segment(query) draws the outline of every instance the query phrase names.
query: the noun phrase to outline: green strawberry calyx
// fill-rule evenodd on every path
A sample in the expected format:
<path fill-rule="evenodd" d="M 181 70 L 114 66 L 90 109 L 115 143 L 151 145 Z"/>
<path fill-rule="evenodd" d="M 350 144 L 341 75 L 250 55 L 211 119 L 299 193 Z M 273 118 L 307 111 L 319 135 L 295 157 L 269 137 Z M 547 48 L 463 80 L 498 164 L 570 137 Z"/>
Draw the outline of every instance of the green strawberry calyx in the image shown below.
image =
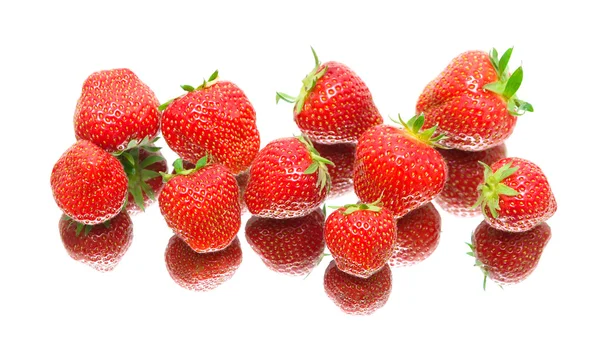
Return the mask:
<path fill-rule="evenodd" d="M 475 258 L 475 262 L 474 266 L 479 267 L 482 272 L 484 276 L 483 284 L 483 288 L 484 292 L 486 290 L 487 282 L 488 276 L 489 278 L 489 273 L 486 266 L 477 258 L 476 251 L 474 245 L 474 237 L 472 233 L 471 242 L 471 243 L 466 242 L 470 249 L 470 251 L 466 253 L 468 255 L 474 258 Z M 497 284 L 499 287 L 503 289 L 503 287 L 499 284 Z"/>
<path fill-rule="evenodd" d="M 113 156 L 118 157 L 127 152 L 133 149 L 142 148 L 146 150 L 151 153 L 157 152 L 161 149 L 153 145 L 161 138 L 159 137 L 155 137 L 151 138 L 147 136 L 140 140 L 136 139 L 131 139 L 124 148 L 119 150 L 112 153 Z"/>
<path fill-rule="evenodd" d="M 86 236 L 90 233 L 93 228 L 98 227 L 101 225 L 107 228 L 110 226 L 110 220 L 104 221 L 103 223 L 95 225 L 91 225 L 85 224 L 81 222 L 76 221 L 70 217 L 66 215 L 63 215 L 62 220 L 76 224 L 76 236 L 79 237 L 83 232 L 84 236 Z"/>
<path fill-rule="evenodd" d="M 374 202 L 367 204 L 365 203 L 347 204 L 343 206 L 330 206 L 330 208 L 335 209 L 344 208 L 343 215 L 349 215 L 357 211 L 364 211 L 381 212 L 382 208 L 379 204 L 383 196 L 383 192 L 379 199 Z"/>
<path fill-rule="evenodd" d="M 499 58 L 498 51 L 494 48 L 489 54 L 489 58 L 497 73 L 498 77 L 498 81 L 487 84 L 482 88 L 491 91 L 503 97 L 507 103 L 507 107 L 510 114 L 516 116 L 520 116 L 528 112 L 533 112 L 534 110 L 532 104 L 517 98 L 516 93 L 522 83 L 523 75 L 523 70 L 520 65 L 511 75 L 508 68 L 508 63 L 512 54 L 513 48 L 511 47 Z"/>
<path fill-rule="evenodd" d="M 334 165 L 334 163 L 327 159 L 322 157 L 308 138 L 303 136 L 297 136 L 296 138 L 302 142 L 307 148 L 311 158 L 312 162 L 309 166 L 304 172 L 304 174 L 310 174 L 318 172 L 318 177 L 317 184 L 321 193 L 325 187 L 328 186 L 327 192 L 331 184 L 330 177 L 327 165 Z"/>
<path fill-rule="evenodd" d="M 481 210 L 484 215 L 487 215 L 486 206 L 494 219 L 498 217 L 499 203 L 499 195 L 514 196 L 518 195 L 518 192 L 512 188 L 502 183 L 503 180 L 515 173 L 518 169 L 518 167 L 512 167 L 510 162 L 502 166 L 495 172 L 486 164 L 480 161 L 484 168 L 484 182 L 477 187 L 480 194 L 477 201 L 473 206 L 473 208 L 481 207 Z"/>
<path fill-rule="evenodd" d="M 279 100 L 283 100 L 286 102 L 295 104 L 294 110 L 296 114 L 300 113 L 302 111 L 306 98 L 314 88 L 318 80 L 325 74 L 327 70 L 326 66 L 321 69 L 321 64 L 315 50 L 311 47 L 315 63 L 315 67 L 311 71 L 302 81 L 303 84 L 300 91 L 300 94 L 296 97 L 280 92 L 276 92 L 276 104 Z"/>
<path fill-rule="evenodd" d="M 193 168 L 189 169 L 184 168 L 183 164 L 183 160 L 180 158 L 174 161 L 173 165 L 175 173 L 171 174 L 162 172 L 158 173 L 163 177 L 163 181 L 166 182 L 178 175 L 183 175 L 183 176 L 192 174 L 198 170 L 203 168 L 209 164 L 209 157 L 210 156 L 206 155 L 199 159 Z"/>
<path fill-rule="evenodd" d="M 425 122 L 425 117 L 422 113 L 414 116 L 406 123 L 398 114 L 398 120 L 393 119 L 395 118 L 389 117 L 392 121 L 398 124 L 401 124 L 407 133 L 413 137 L 419 140 L 428 145 L 439 148 L 447 148 L 439 144 L 439 141 L 445 138 L 445 134 L 440 134 L 433 136 L 438 126 L 436 125 L 425 130 L 421 130 Z"/>
<path fill-rule="evenodd" d="M 184 84 L 186 85 L 180 85 L 181 88 L 188 93 L 203 89 L 209 88 L 210 87 L 218 82 L 218 70 L 215 70 L 208 79 L 204 79 L 202 85 L 201 83 L 198 87 L 194 87 L 190 85 Z M 173 101 L 180 97 L 178 97 L 171 99 L 164 103 L 159 106 L 158 108 L 161 112 L 165 110 Z"/>

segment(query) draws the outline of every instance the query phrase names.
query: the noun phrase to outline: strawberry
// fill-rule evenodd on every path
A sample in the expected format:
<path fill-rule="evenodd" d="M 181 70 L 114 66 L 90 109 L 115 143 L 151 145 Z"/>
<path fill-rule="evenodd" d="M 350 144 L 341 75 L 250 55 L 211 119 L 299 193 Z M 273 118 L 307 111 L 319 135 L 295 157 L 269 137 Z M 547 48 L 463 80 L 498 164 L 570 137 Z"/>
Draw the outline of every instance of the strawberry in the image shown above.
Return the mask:
<path fill-rule="evenodd" d="M 516 124 L 517 116 L 533 111 L 532 105 L 517 98 L 516 93 L 522 82 L 523 70 L 519 66 L 511 76 L 507 66 L 512 52 L 510 47 L 499 60 L 496 48 L 490 54 L 480 51 L 468 51 L 454 58 L 442 73 L 427 85 L 417 101 L 416 112 L 425 114 L 425 128 L 435 127 L 448 137 L 441 144 L 451 148 L 469 151 L 478 151 L 488 149 L 502 143 L 511 135 Z"/>
<path fill-rule="evenodd" d="M 119 160 L 101 148 L 86 140 L 79 140 L 66 151 L 59 159 L 54 166 L 51 175 L 51 186 L 56 203 L 65 214 L 74 220 L 89 225 L 95 225 L 108 220 L 117 215 L 123 207 L 127 198 L 128 179 Z"/>
<path fill-rule="evenodd" d="M 120 155 L 119 158 L 124 167 L 129 180 L 128 185 L 129 194 L 126 209 L 129 214 L 133 215 L 143 211 L 151 204 L 155 202 L 164 185 L 162 177 L 160 173 L 166 173 L 168 168 L 163 155 L 159 152 L 158 148 L 152 145 L 149 145 L 141 147 L 137 147 L 127 151 Z"/>
<path fill-rule="evenodd" d="M 494 228 L 507 231 L 518 232 L 526 231 L 547 220 L 557 211 L 556 201 L 546 177 L 538 166 L 528 160 L 517 158 L 504 158 L 494 163 L 491 167 L 484 164 L 484 181 L 479 188 L 481 193 L 475 207 L 480 206 L 486 221 Z"/>
<path fill-rule="evenodd" d="M 390 268 L 387 264 L 379 271 L 370 277 L 365 279 L 350 275 L 340 270 L 336 265 L 334 261 L 331 261 L 325 272 L 324 281 L 324 285 L 325 291 L 330 299 L 345 313 L 355 315 L 370 315 L 384 306 L 388 300 L 392 289 L 392 273 Z"/>
<path fill-rule="evenodd" d="M 127 213 L 122 212 L 110 220 L 100 224 L 91 226 L 82 224 L 72 220 L 63 214 L 59 223 L 59 228 L 61 239 L 66 250 L 70 257 L 91 267 L 96 270 L 103 272 L 112 271 L 120 261 L 130 246 L 133 238 L 133 227 L 131 219 Z"/>
<path fill-rule="evenodd" d="M 327 191 L 331 183 L 326 164 L 332 165 L 330 161 L 321 157 L 309 140 L 301 137 L 283 138 L 272 141 L 263 148 L 253 162 L 250 169 L 250 177 L 244 199 L 250 213 L 257 216 L 275 218 L 292 218 L 306 215 L 322 204 L 326 197 Z"/>
<path fill-rule="evenodd" d="M 341 196 L 349 192 L 353 189 L 353 169 L 355 158 L 356 148 L 356 144 L 340 144 L 328 145 L 315 143 L 314 146 L 321 156 L 331 161 L 334 165 L 328 166 L 328 170 L 331 180 L 331 188 L 328 194 L 328 198 L 333 198 Z"/>
<path fill-rule="evenodd" d="M 305 78 L 298 98 L 278 92 L 276 97 L 277 103 L 280 99 L 294 104 L 294 119 L 303 134 L 315 142 L 328 144 L 356 142 L 362 133 L 369 128 L 382 123 L 383 119 L 376 108 L 369 90 L 363 81 L 349 67 L 337 62 L 329 62 L 321 64 L 313 48 L 313 54 L 315 61 L 315 67 Z"/>
<path fill-rule="evenodd" d="M 242 252 L 238 238 L 234 239 L 229 246 L 222 250 L 209 253 L 197 253 L 187 245 L 185 241 L 175 234 L 170 240 L 165 252 L 165 260 L 167 269 L 172 279 L 180 286 L 186 289 L 196 291 L 209 291 L 216 288 L 232 278 L 242 261 Z"/>
<path fill-rule="evenodd" d="M 224 165 L 230 169 L 232 173 L 237 174 L 247 169 L 259 150 L 260 144 L 259 133 L 256 126 L 256 114 L 252 105 L 242 90 L 236 85 L 229 81 L 218 80 L 218 74 L 216 70 L 211 77 L 197 88 L 187 85 L 181 86 L 188 93 L 161 105 L 164 109 L 162 121 L 162 132 L 168 146 L 182 158 L 195 163 L 205 155 L 210 155 L 216 162 Z"/>
<path fill-rule="evenodd" d="M 235 178 L 227 168 L 220 164 L 207 165 L 207 157 L 202 157 L 193 169 L 183 169 L 183 160 L 177 159 L 174 163 L 175 174 L 163 174 L 166 183 L 159 197 L 159 204 L 160 210 L 168 226 L 178 235 L 195 251 L 199 253 L 218 251 L 228 246 L 238 233 L 241 223 L 241 212 L 239 202 L 239 189 Z"/>
<path fill-rule="evenodd" d="M 322 209 L 316 209 L 311 213 L 302 217 L 287 219 L 280 219 L 262 218 L 254 216 L 249 219 L 246 224 L 246 238 L 250 246 L 270 269 L 276 272 L 291 275 L 306 275 L 322 260 L 325 244 L 323 235 L 324 215 Z"/>
<path fill-rule="evenodd" d="M 122 150 L 132 141 L 140 141 L 146 138 L 151 139 L 158 134 L 160 126 L 159 102 L 152 90 L 145 84 L 129 69 L 114 69 L 96 72 L 90 75 L 83 84 L 81 95 L 77 103 L 74 119 L 75 135 L 78 140 L 83 139 L 88 140 L 111 153 Z"/>
<path fill-rule="evenodd" d="M 440 153 L 433 148 L 443 138 L 442 134 L 432 138 L 435 128 L 431 128 L 424 131 L 420 130 L 424 122 L 424 117 L 420 115 L 414 117 L 406 123 L 400 117 L 400 122 L 405 128 L 401 129 L 387 125 L 380 125 L 367 130 L 358 142 L 354 170 L 354 189 L 359 199 L 365 203 L 374 201 L 381 197 L 381 205 L 392 211 L 395 217 L 401 217 L 410 211 L 430 201 L 442 191 L 447 178 L 447 167 Z"/>
<path fill-rule="evenodd" d="M 329 215 L 326 221 L 324 232 L 326 244 L 340 270 L 358 277 L 367 278 L 381 269 L 391 257 L 397 237 L 396 224 L 392 212 L 374 204 L 350 204 L 339 208 Z"/>
<path fill-rule="evenodd" d="M 484 176 L 484 171 L 479 162 L 482 162 L 489 165 L 501 159 L 506 157 L 506 146 L 503 144 L 497 146 L 483 151 L 471 152 L 454 149 L 439 149 L 448 167 L 448 179 L 442 191 L 436 199 L 436 203 L 444 210 L 455 215 L 465 217 L 475 216 L 481 214 L 481 209 L 473 207 L 479 196 L 478 187 Z"/>
<path fill-rule="evenodd" d="M 484 274 L 484 290 L 488 276 L 500 285 L 515 284 L 521 282 L 533 272 L 537 265 L 544 249 L 551 237 L 551 228 L 544 222 L 525 232 L 509 232 L 497 230 L 484 221 L 479 224 L 473 234 L 470 246 L 471 250 L 468 254 L 476 258 L 476 266 L 480 267 Z"/>
<path fill-rule="evenodd" d="M 397 220 L 397 239 L 394 246 L 394 251 L 389 261 L 390 266 L 410 266 L 421 262 L 429 257 L 435 250 L 439 244 L 441 229 L 441 218 L 437 210 L 431 202 L 410 212 Z"/>

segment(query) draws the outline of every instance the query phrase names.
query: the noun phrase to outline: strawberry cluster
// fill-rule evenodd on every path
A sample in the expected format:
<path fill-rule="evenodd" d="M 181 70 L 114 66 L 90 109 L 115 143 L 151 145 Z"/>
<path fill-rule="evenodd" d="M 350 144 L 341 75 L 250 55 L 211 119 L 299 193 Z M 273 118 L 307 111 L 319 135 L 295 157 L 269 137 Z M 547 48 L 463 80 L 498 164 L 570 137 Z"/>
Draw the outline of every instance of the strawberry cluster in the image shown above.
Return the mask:
<path fill-rule="evenodd" d="M 298 97 L 277 92 L 277 99 L 293 103 L 294 119 L 302 135 L 275 139 L 261 149 L 255 110 L 243 91 L 231 81 L 220 80 L 217 71 L 197 87 L 183 85 L 184 94 L 160 106 L 153 92 L 126 68 L 93 73 L 85 82 L 74 119 L 77 142 L 62 155 L 52 170 L 51 183 L 55 201 L 64 213 L 60 225 L 62 238 L 71 256 L 102 270 L 111 270 L 131 244 L 131 213 L 142 211 L 156 199 L 167 226 L 174 232 L 164 255 L 169 273 L 181 287 L 199 291 L 211 290 L 231 278 L 243 260 L 238 235 L 246 209 L 252 216 L 245 224 L 246 241 L 272 271 L 293 275 L 308 275 L 329 252 L 333 258 L 325 273 L 324 286 L 328 295 L 343 311 L 354 314 L 370 314 L 385 304 L 392 289 L 391 267 L 414 265 L 428 258 L 440 243 L 441 217 L 432 202 L 458 217 L 483 214 L 484 220 L 472 234 L 471 253 L 486 276 L 501 284 L 519 283 L 533 271 L 551 234 L 546 221 L 556 212 L 556 202 L 546 178 L 538 166 L 522 158 L 506 158 L 505 140 L 512 134 L 518 116 L 533 110 L 532 105 L 516 97 L 524 73 L 520 67 L 511 73 L 507 67 L 513 49 L 504 54 L 470 51 L 457 56 L 439 76 L 427 85 L 416 104 L 417 115 L 405 122 L 400 116 L 395 125 L 385 124 L 366 85 L 348 66 L 337 62 L 321 63 L 313 49 L 315 66 L 303 80 Z M 155 142 L 161 132 L 169 148 L 179 155 L 170 174 Z M 337 207 L 327 216 L 324 201 L 353 191 L 360 201 Z"/>

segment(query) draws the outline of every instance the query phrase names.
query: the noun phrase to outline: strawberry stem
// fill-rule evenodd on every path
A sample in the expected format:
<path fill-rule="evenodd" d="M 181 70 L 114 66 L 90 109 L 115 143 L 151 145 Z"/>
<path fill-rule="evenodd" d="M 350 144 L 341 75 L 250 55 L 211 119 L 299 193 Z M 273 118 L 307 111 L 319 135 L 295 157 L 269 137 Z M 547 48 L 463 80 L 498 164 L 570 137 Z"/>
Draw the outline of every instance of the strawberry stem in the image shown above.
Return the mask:
<path fill-rule="evenodd" d="M 209 80 L 204 79 L 202 84 L 195 88 L 193 86 L 189 85 L 180 85 L 181 88 L 185 91 L 189 93 L 198 90 L 205 89 L 217 83 L 218 79 L 218 70 L 215 70 L 208 79 Z M 179 98 L 180 97 L 176 97 L 176 98 L 171 99 L 166 102 L 162 104 L 158 107 L 159 111 L 163 111 L 175 100 Z"/>
<path fill-rule="evenodd" d="M 423 131 L 422 128 L 425 122 L 425 118 L 424 114 L 419 114 L 414 116 L 406 123 L 401 117 L 398 113 L 398 121 L 390 116 L 391 120 L 396 123 L 402 125 L 406 132 L 413 137 L 431 146 L 439 148 L 446 148 L 438 143 L 439 141 L 445 138 L 445 134 L 440 134 L 433 136 L 437 128 L 437 125 L 429 128 Z"/>

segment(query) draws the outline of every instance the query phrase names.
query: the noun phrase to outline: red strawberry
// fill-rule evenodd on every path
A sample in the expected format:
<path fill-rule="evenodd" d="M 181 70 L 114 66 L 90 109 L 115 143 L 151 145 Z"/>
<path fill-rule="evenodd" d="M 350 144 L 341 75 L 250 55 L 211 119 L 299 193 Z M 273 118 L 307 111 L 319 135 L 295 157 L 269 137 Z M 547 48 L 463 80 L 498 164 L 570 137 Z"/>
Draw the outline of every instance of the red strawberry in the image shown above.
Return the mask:
<path fill-rule="evenodd" d="M 381 269 L 391 257 L 397 237 L 396 223 L 390 210 L 379 207 L 375 204 L 350 204 L 333 211 L 326 220 L 324 232 L 326 245 L 341 271 L 366 279 Z"/>
<path fill-rule="evenodd" d="M 259 133 L 256 126 L 256 114 L 252 105 L 242 90 L 232 82 L 217 80 L 218 74 L 216 70 L 210 78 L 197 88 L 187 85 L 181 87 L 188 93 L 161 106 L 166 108 L 163 114 L 162 125 L 163 135 L 169 147 L 183 159 L 196 163 L 199 159 L 208 154 L 217 162 L 227 166 L 235 175 L 247 169 L 259 150 L 260 144 Z"/>
<path fill-rule="evenodd" d="M 169 227 L 178 235 L 195 251 L 200 253 L 218 251 L 228 246 L 238 233 L 241 223 L 241 214 L 239 202 L 239 189 L 235 178 L 225 166 L 218 164 L 206 165 L 208 159 L 205 157 L 200 159 L 194 169 L 184 170 L 182 160 L 178 159 L 174 164 L 176 175 L 162 175 L 167 182 L 159 197 L 159 206 L 162 214 Z"/>
<path fill-rule="evenodd" d="M 127 189 L 128 179 L 119 160 L 99 147 L 86 140 L 79 140 L 66 151 L 54 165 L 51 176 L 51 185 L 55 201 L 62 211 L 71 218 L 79 222 L 90 225 L 98 224 L 110 219 L 118 214 L 124 205 L 127 198 Z"/>
<path fill-rule="evenodd" d="M 168 168 L 163 155 L 153 145 L 142 146 L 126 151 L 118 157 L 123 164 L 129 180 L 128 187 L 129 192 L 126 210 L 131 215 L 144 211 L 146 207 L 155 202 L 164 185 L 160 172 L 166 173 Z"/>
<path fill-rule="evenodd" d="M 441 229 L 441 218 L 437 210 L 431 202 L 410 212 L 397 220 L 397 239 L 394 246 L 394 251 L 389 261 L 390 266 L 410 266 L 421 262 L 429 257 L 435 250 L 439 244 Z"/>
<path fill-rule="evenodd" d="M 92 226 L 86 226 L 72 220 L 65 215 L 62 215 L 59 225 L 60 235 L 64 246 L 70 257 L 87 265 L 99 271 L 104 272 L 113 270 L 120 261 L 130 246 L 133 238 L 133 227 L 131 219 L 127 213 L 123 212 L 105 223 Z"/>
<path fill-rule="evenodd" d="M 242 252 L 238 238 L 234 239 L 229 246 L 222 250 L 209 253 L 198 253 L 189 247 L 184 240 L 175 235 L 170 239 L 165 252 L 165 258 L 167 270 L 174 281 L 180 286 L 186 289 L 196 291 L 209 291 L 216 288 L 232 278 L 242 261 Z"/>
<path fill-rule="evenodd" d="M 341 271 L 336 265 L 334 261 L 331 261 L 325 272 L 324 281 L 324 287 L 328 296 L 343 312 L 354 315 L 369 315 L 373 313 L 384 306 L 388 300 L 392 289 L 392 275 L 390 267 L 386 264 L 381 270 L 370 277 L 365 279 L 353 276 Z"/>
<path fill-rule="evenodd" d="M 382 123 L 383 119 L 376 108 L 369 90 L 363 81 L 351 70 L 346 66 L 337 62 L 328 62 L 321 65 L 314 50 L 312 50 L 315 60 L 315 68 L 305 77 L 299 96 L 295 97 L 277 92 L 277 102 L 281 99 L 287 102 L 294 103 L 294 115 L 295 121 L 302 133 L 316 142 L 327 144 L 356 142 L 362 133 L 369 128 Z"/>
<path fill-rule="evenodd" d="M 158 109 L 159 102 L 152 90 L 145 84 L 129 69 L 114 69 L 92 73 L 84 83 L 81 96 L 78 101 L 74 117 L 74 122 L 76 138 L 89 140 L 109 152 L 113 152 L 124 149 L 131 141 L 140 141 L 146 138 L 151 139 L 157 135 L 160 127 L 160 113 Z"/>
<path fill-rule="evenodd" d="M 328 194 L 329 199 L 341 196 L 353 190 L 353 169 L 355 158 L 356 148 L 356 144 L 338 144 L 332 145 L 314 144 L 315 148 L 323 158 L 330 160 L 334 165 L 328 167 L 331 180 L 331 188 Z"/>
<path fill-rule="evenodd" d="M 482 162 L 489 165 L 501 159 L 506 157 L 506 148 L 504 143 L 495 147 L 482 151 L 470 152 L 453 149 L 449 150 L 443 149 L 438 150 L 444 158 L 448 168 L 448 179 L 444 188 L 436 199 L 437 204 L 444 210 L 455 215 L 466 217 L 475 216 L 481 214 L 481 209 L 472 207 L 477 201 L 479 194 L 478 187 L 484 177 L 484 170 L 479 162 Z"/>
<path fill-rule="evenodd" d="M 292 218 L 306 215 L 322 204 L 325 199 L 330 184 L 330 180 L 326 164 L 331 164 L 331 162 L 321 157 L 309 141 L 303 137 L 296 138 L 283 138 L 272 141 L 263 148 L 253 162 L 250 169 L 250 177 L 244 197 L 248 209 L 253 215 L 274 218 Z"/>
<path fill-rule="evenodd" d="M 480 51 L 469 51 L 461 54 L 454 59 L 439 76 L 428 84 L 420 96 L 416 108 L 417 112 L 425 114 L 425 128 L 437 126 L 439 131 L 448 137 L 441 143 L 447 147 L 470 151 L 484 150 L 500 144 L 510 136 L 516 124 L 517 116 L 533 111 L 532 105 L 517 98 L 516 93 L 521 84 L 523 73 L 521 66 L 511 75 L 507 67 L 512 51 L 512 47 L 499 59 L 495 48 L 490 54 Z"/>
<path fill-rule="evenodd" d="M 504 158 L 494 163 L 491 167 L 484 165 L 484 181 L 479 188 L 481 195 L 475 206 L 480 205 L 486 221 L 494 228 L 507 231 L 520 232 L 528 230 L 550 218 L 557 211 L 557 204 L 547 179 L 541 169 L 530 161 L 518 158 Z"/>
<path fill-rule="evenodd" d="M 246 238 L 249 244 L 267 266 L 275 272 L 292 275 L 306 275 L 318 264 L 322 257 L 325 245 L 323 234 L 324 215 L 321 209 L 317 209 L 306 216 L 288 219 L 280 219 L 262 218 L 254 216 L 247 221 L 246 228 Z"/>
<path fill-rule="evenodd" d="M 381 205 L 392 211 L 395 217 L 399 217 L 420 206 L 431 201 L 443 189 L 447 175 L 447 167 L 440 153 L 433 148 L 442 137 L 441 135 L 432 138 L 435 128 L 431 128 L 422 132 L 420 130 L 425 119 L 420 115 L 413 118 L 406 123 L 400 119 L 404 129 L 400 129 L 392 126 L 382 125 L 371 128 L 361 137 L 357 146 L 356 160 L 354 168 L 354 188 L 357 195 L 362 202 L 367 203 L 374 201 L 381 197 Z"/>
<path fill-rule="evenodd" d="M 473 234 L 470 246 L 472 250 L 468 254 L 477 258 L 476 266 L 480 266 L 484 274 L 484 288 L 485 290 L 487 277 L 502 285 L 519 283 L 530 275 L 536 267 L 544 249 L 551 237 L 551 229 L 546 223 L 542 223 L 525 232 L 509 232 L 497 230 L 483 220 Z"/>

